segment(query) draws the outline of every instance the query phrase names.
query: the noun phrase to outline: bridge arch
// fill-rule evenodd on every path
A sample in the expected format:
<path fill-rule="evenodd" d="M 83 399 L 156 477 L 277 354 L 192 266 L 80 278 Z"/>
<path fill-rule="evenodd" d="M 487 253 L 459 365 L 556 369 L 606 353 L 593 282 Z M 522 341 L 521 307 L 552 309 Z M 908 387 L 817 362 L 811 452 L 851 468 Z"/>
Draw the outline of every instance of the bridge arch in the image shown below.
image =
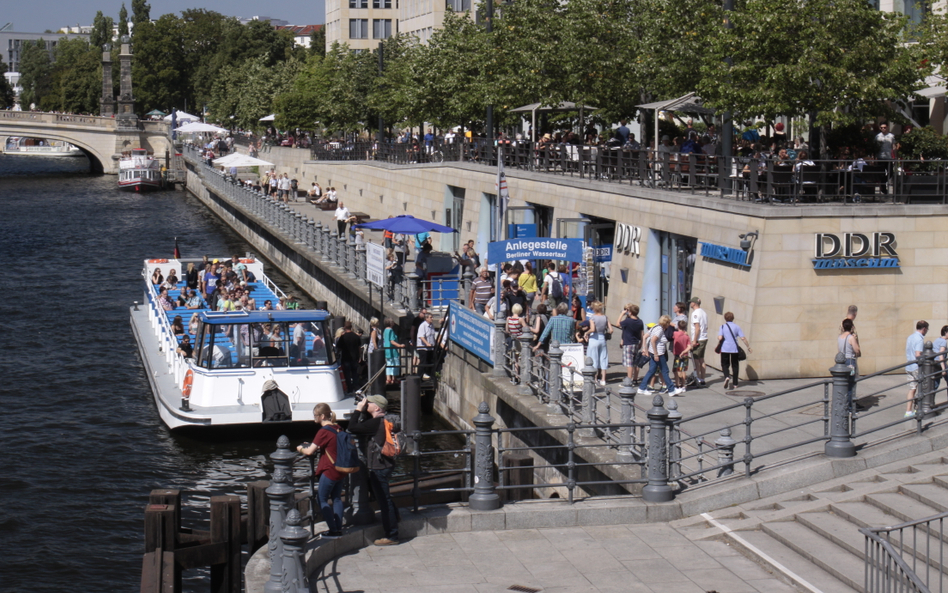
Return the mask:
<path fill-rule="evenodd" d="M 0 121 L 0 136 L 9 137 L 34 137 L 67 142 L 79 148 L 89 161 L 91 172 L 101 173 L 112 170 L 113 166 L 111 153 L 106 155 L 101 152 L 101 148 L 96 148 L 83 139 L 77 138 L 75 134 L 57 132 L 53 129 L 47 128 L 28 130 L 21 128 L 8 128 Z"/>

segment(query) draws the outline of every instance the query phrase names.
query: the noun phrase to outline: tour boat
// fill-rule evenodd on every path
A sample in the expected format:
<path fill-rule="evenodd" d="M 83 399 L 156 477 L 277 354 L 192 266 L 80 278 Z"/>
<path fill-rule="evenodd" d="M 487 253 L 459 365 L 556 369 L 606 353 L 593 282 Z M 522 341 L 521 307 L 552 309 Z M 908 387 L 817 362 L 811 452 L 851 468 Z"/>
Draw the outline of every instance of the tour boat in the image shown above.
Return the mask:
<path fill-rule="evenodd" d="M 159 189 L 163 188 L 163 183 L 160 162 L 151 155 L 144 149 L 135 149 L 123 154 L 119 161 L 119 169 L 118 184 L 120 188 L 132 191 L 137 191 Z"/>
<path fill-rule="evenodd" d="M 79 157 L 83 156 L 83 152 L 77 147 L 66 142 L 39 138 L 25 137 L 8 137 L 3 146 L 3 154 L 10 155 L 22 155 L 66 157 Z"/>
<path fill-rule="evenodd" d="M 173 269 L 180 279 L 188 261 L 178 259 L 151 259 L 144 262 L 144 301 L 131 307 L 131 324 L 161 420 L 172 430 L 200 427 L 251 425 L 264 426 L 313 421 L 313 407 L 319 403 L 327 403 L 341 420 L 351 415 L 355 404 L 353 396 L 344 392 L 339 363 L 334 356 L 327 312 L 318 310 L 260 310 L 268 299 L 275 305 L 284 293 L 265 276 L 262 263 L 250 257 L 239 261 L 253 277 L 247 285 L 258 309 L 217 312 L 208 309 L 203 298 L 197 310 L 179 306 L 176 299 L 186 287 L 183 281 L 168 293 L 177 308 L 167 311 L 159 300 L 160 287 L 151 283 L 156 268 L 164 275 Z M 184 337 L 173 334 L 172 323 L 180 315 L 185 333 L 193 347 L 193 356 L 187 357 L 178 349 Z"/>

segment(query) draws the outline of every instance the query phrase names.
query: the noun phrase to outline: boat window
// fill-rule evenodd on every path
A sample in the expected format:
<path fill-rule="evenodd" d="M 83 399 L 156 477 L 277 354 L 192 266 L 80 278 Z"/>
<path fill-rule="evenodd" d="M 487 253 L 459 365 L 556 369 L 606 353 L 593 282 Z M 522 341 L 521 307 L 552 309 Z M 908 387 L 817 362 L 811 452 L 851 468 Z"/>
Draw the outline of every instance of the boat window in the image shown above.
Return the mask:
<path fill-rule="evenodd" d="M 325 322 L 319 321 L 305 321 L 297 323 L 238 323 L 226 325 L 216 325 L 202 324 L 196 339 L 196 352 L 195 356 L 198 366 L 209 369 L 262 367 L 293 367 L 330 365 L 334 363 L 334 357 Z"/>

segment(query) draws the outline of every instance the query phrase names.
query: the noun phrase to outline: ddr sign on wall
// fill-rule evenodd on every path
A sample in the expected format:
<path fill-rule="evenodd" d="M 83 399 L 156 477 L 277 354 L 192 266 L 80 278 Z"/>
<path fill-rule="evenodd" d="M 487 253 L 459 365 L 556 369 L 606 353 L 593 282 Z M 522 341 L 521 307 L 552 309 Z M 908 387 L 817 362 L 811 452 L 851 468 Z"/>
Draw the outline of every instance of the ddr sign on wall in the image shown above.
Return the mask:
<path fill-rule="evenodd" d="M 876 232 L 871 234 L 855 233 L 844 233 L 840 235 L 825 233 L 815 233 L 815 257 L 812 261 L 814 269 L 849 269 L 872 268 L 900 268 L 896 247 L 895 234 L 886 232 Z"/>
<path fill-rule="evenodd" d="M 584 242 L 580 239 L 536 238 L 527 238 L 523 239 L 513 239 L 488 243 L 488 261 L 492 264 L 526 259 L 563 260 L 573 262 L 583 261 L 583 252 Z"/>
<path fill-rule="evenodd" d="M 494 336 L 494 325 L 487 319 L 473 311 L 455 302 L 451 302 L 449 306 L 449 339 L 470 352 L 487 362 L 493 364 L 492 347 Z"/>

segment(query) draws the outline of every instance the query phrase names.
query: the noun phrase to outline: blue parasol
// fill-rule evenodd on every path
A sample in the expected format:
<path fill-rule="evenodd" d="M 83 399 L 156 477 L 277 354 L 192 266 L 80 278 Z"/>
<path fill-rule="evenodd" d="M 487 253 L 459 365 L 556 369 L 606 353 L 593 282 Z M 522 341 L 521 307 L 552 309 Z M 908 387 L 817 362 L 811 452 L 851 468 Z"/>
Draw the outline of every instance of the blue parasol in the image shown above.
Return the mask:
<path fill-rule="evenodd" d="M 408 234 L 417 234 L 427 232 L 436 232 L 449 233 L 458 232 L 457 230 L 447 226 L 417 218 L 409 215 L 400 215 L 395 217 L 362 224 L 354 225 L 358 228 L 377 230 L 386 230 L 397 233 Z"/>

